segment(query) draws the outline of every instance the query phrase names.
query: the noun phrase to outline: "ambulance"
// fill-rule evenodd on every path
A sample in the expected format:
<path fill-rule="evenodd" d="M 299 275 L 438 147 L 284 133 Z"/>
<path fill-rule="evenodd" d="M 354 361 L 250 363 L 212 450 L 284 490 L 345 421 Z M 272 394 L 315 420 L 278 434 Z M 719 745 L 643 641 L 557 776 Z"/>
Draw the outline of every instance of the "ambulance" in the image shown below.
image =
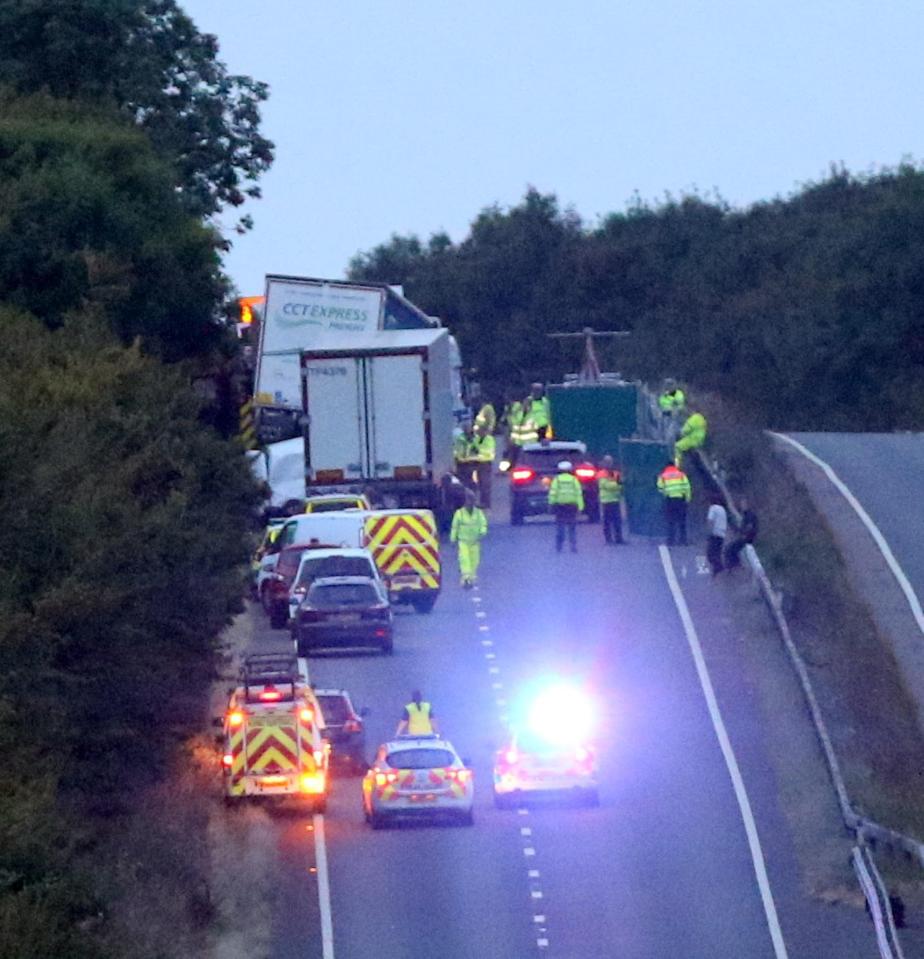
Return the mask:
<path fill-rule="evenodd" d="M 252 654 L 244 659 L 239 685 L 232 691 L 223 722 L 223 751 L 222 762 L 227 801 L 260 797 L 297 797 L 306 801 L 317 814 L 325 811 L 328 792 L 329 744 L 322 738 L 323 716 L 308 681 L 300 675 L 296 657 L 286 654 Z"/>

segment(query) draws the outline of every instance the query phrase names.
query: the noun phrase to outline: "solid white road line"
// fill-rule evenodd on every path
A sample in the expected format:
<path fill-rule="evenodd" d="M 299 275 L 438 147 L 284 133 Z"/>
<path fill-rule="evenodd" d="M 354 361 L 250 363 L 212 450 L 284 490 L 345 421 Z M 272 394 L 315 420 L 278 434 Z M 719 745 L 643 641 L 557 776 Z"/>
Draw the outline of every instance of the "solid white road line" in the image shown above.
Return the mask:
<path fill-rule="evenodd" d="M 328 866 L 325 836 L 324 816 L 320 814 L 314 814 L 313 818 L 318 889 L 321 925 L 322 951 L 322 959 L 334 959 L 333 927 Z"/>
<path fill-rule="evenodd" d="M 773 946 L 776 959 L 789 959 L 770 886 L 756 824 L 741 774 L 718 704 L 695 628 L 672 564 L 668 548 L 662 545 L 659 550 L 662 563 L 668 583 L 682 622 L 712 722 L 732 783 L 745 829 L 758 886 Z"/>
<path fill-rule="evenodd" d="M 831 466 L 796 440 L 784 434 L 771 432 L 772 436 L 790 445 L 821 469 L 832 483 L 844 497 L 868 530 L 904 594 L 920 631 L 924 634 L 924 611 L 914 589 L 908 580 L 881 531 L 851 491 L 835 472 Z"/>

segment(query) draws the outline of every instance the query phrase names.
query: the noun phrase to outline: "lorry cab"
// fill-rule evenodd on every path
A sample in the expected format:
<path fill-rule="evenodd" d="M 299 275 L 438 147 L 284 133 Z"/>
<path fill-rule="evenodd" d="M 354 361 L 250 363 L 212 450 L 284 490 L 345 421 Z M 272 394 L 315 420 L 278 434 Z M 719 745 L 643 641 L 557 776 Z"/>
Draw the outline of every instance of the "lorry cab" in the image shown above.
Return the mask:
<path fill-rule="evenodd" d="M 224 749 L 222 759 L 226 796 L 229 801 L 251 797 L 295 796 L 309 801 L 315 813 L 325 811 L 328 788 L 329 746 L 322 737 L 323 716 L 310 686 L 299 673 L 297 659 L 289 654 L 253 654 L 244 659 L 239 685 L 232 691 L 223 721 Z"/>

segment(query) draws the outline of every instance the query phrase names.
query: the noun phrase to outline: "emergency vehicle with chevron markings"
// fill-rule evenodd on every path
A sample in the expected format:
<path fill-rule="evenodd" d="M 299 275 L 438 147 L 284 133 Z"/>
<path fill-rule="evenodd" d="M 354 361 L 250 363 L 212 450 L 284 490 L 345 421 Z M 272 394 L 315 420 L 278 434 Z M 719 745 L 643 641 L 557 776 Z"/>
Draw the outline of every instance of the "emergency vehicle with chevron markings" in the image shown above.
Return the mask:
<path fill-rule="evenodd" d="M 371 510 L 366 516 L 364 531 L 365 547 L 370 551 L 382 577 L 392 602 L 412 604 L 418 612 L 428 613 L 433 609 L 441 587 L 441 564 L 438 533 L 434 513 L 425 509 Z"/>
<path fill-rule="evenodd" d="M 244 659 L 239 685 L 232 691 L 223 723 L 224 750 L 222 760 L 227 801 L 246 798 L 298 796 L 308 801 L 316 813 L 325 811 L 328 791 L 329 744 L 322 738 L 323 716 L 311 687 L 299 673 L 297 659 L 288 654 L 252 654 Z"/>

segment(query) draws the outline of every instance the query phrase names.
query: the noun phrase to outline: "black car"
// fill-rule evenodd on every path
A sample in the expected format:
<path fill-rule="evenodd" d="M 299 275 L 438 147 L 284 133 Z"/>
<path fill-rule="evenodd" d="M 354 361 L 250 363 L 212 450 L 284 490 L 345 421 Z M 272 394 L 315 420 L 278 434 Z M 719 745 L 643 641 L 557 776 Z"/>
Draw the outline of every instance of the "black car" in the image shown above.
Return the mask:
<path fill-rule="evenodd" d="M 333 762 L 340 766 L 364 773 L 367 767 L 365 753 L 365 732 L 363 719 L 368 713 L 367 709 L 355 710 L 348 691 L 337 689 L 315 689 L 314 693 L 320 707 L 325 725 L 322 735 L 331 743 L 332 752 L 331 757 Z"/>
<path fill-rule="evenodd" d="M 600 521 L 599 496 L 597 482 L 598 469 L 586 459 L 586 448 L 582 442 L 551 441 L 523 445 L 519 452 L 516 463 L 510 470 L 510 504 L 512 525 L 521 525 L 528 516 L 547 514 L 552 511 L 548 503 L 548 490 L 553 478 L 558 472 L 558 463 L 564 461 L 572 462 L 575 476 L 581 481 L 585 506 L 584 513 L 592 524 Z"/>
<path fill-rule="evenodd" d="M 393 648 L 392 613 L 387 593 L 379 580 L 358 576 L 320 577 L 313 582 L 298 609 L 293 631 L 299 657 L 307 656 L 312 649 L 339 647 L 374 647 L 389 655 Z"/>

